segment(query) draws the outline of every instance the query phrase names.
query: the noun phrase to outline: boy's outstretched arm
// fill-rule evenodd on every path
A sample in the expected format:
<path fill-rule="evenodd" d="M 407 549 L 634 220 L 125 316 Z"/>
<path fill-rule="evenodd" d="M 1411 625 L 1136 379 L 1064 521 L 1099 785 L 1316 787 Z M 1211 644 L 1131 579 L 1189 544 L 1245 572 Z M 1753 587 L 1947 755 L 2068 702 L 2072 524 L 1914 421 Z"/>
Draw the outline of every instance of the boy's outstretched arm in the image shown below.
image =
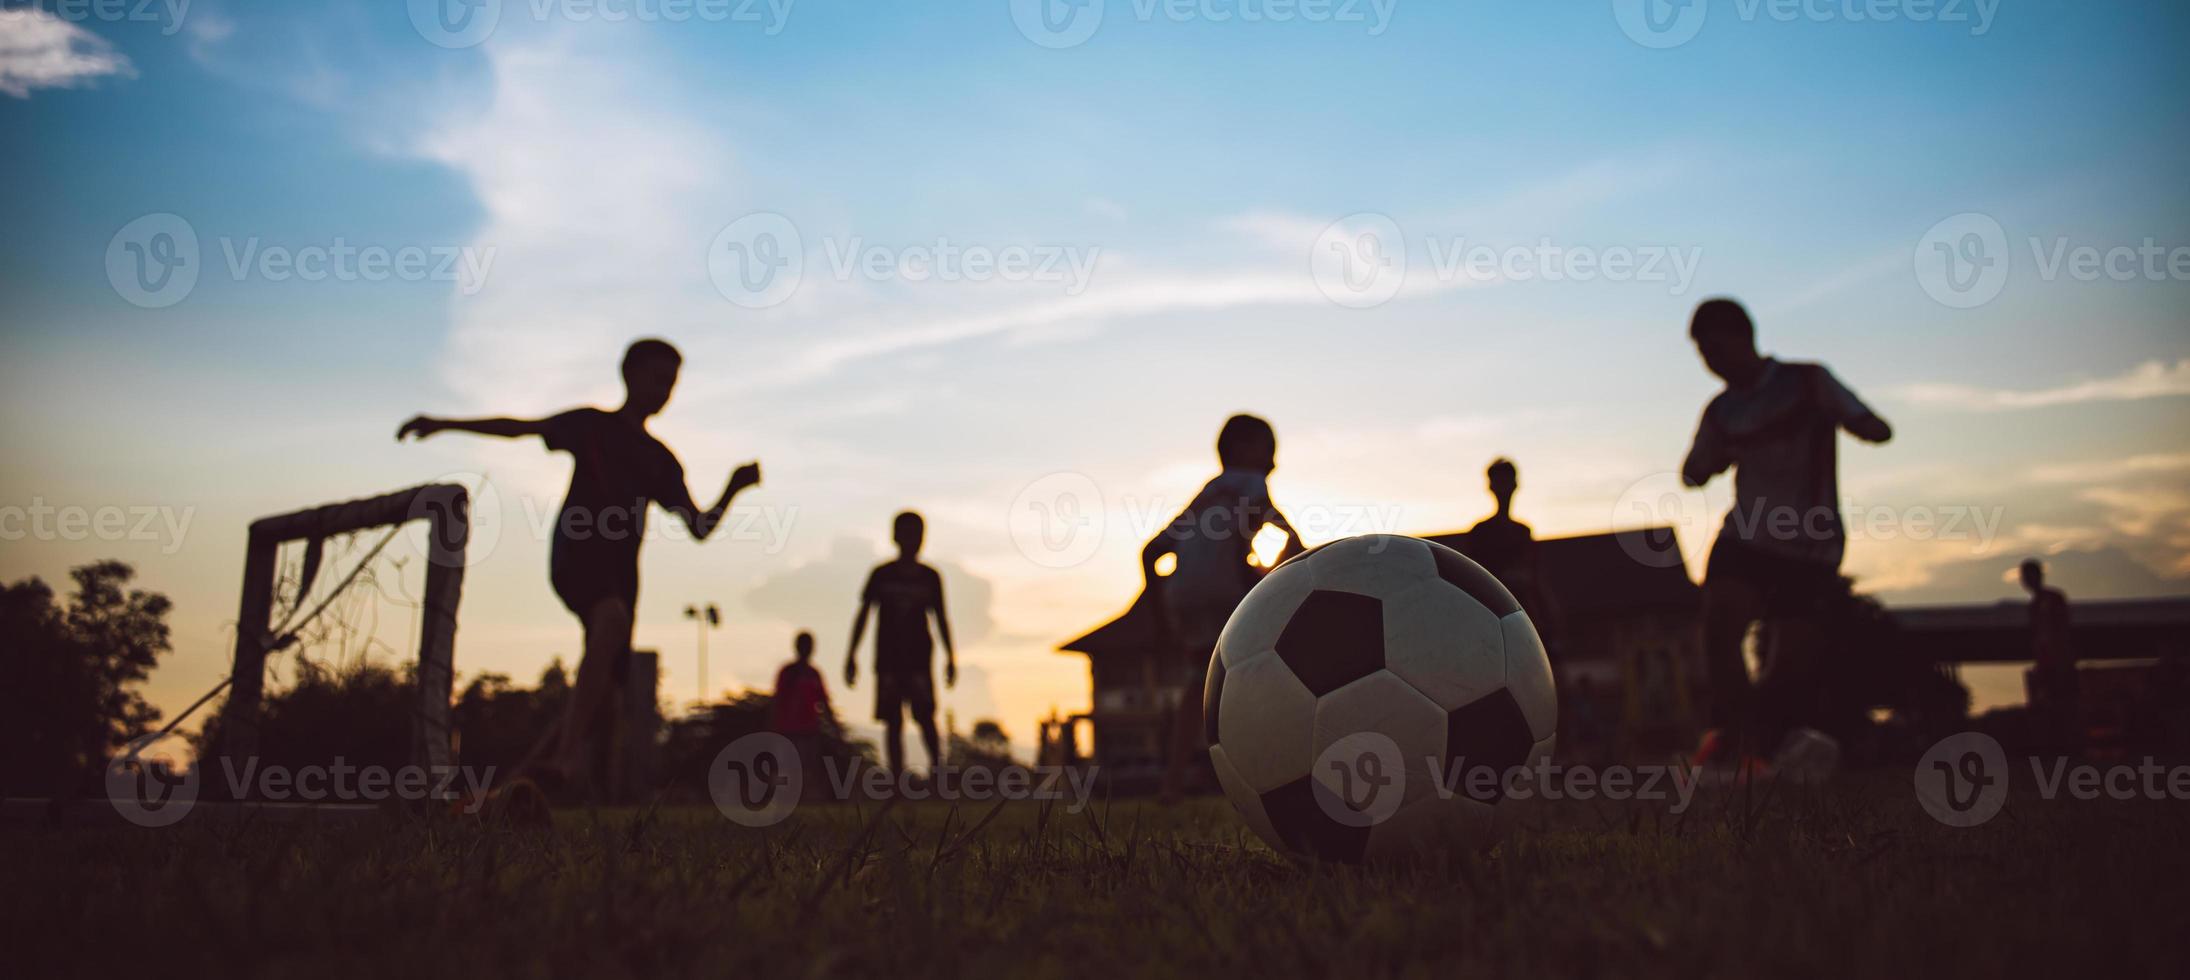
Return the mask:
<path fill-rule="evenodd" d="M 664 507 L 683 521 L 698 541 L 705 541 L 719 525 L 735 496 L 743 490 L 759 484 L 761 478 L 759 462 L 748 462 L 733 472 L 723 492 L 714 505 L 704 512 L 699 512 L 680 476 L 668 490 L 677 494 L 677 499 L 662 501 Z"/>
<path fill-rule="evenodd" d="M 863 598 L 855 617 L 848 645 L 844 674 L 847 687 L 856 686 L 857 668 L 857 652 L 862 638 L 869 610 L 873 604 L 870 600 Z"/>
<path fill-rule="evenodd" d="M 1851 434 L 1867 442 L 1882 444 L 1891 440 L 1892 428 L 1851 390 L 1827 369 L 1820 367 L 1815 373 L 1821 390 L 1820 394 L 1835 415 L 1837 421 Z"/>
<path fill-rule="evenodd" d="M 946 613 L 940 581 L 939 581 L 932 611 L 940 637 L 946 653 L 945 679 L 947 688 L 954 688 L 957 675 L 955 660 L 955 651 Z"/>
<path fill-rule="evenodd" d="M 1272 568 L 1305 550 L 1303 541 L 1282 512 L 1272 503 L 1266 501 L 1264 507 L 1265 523 L 1278 528 L 1286 535 L 1286 543 L 1272 564 Z"/>
<path fill-rule="evenodd" d="M 399 442 L 409 435 L 422 439 L 442 431 L 461 431 L 503 438 L 516 438 L 544 434 L 546 421 L 514 418 L 444 419 L 419 414 L 407 421 L 399 429 L 396 437 Z"/>
<path fill-rule="evenodd" d="M 1886 421 L 1874 413 L 1867 413 L 1847 422 L 1844 427 L 1858 438 L 1871 443 L 1886 443 L 1892 439 L 1892 429 Z"/>

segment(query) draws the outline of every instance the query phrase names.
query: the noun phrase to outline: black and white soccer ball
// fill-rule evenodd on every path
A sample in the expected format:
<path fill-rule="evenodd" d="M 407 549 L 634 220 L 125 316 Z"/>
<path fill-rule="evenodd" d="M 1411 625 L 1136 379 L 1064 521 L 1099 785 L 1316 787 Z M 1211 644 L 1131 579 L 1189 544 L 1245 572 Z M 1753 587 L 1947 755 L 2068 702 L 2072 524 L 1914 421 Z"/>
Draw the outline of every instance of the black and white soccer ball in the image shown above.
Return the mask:
<path fill-rule="evenodd" d="M 1272 847 L 1297 858 L 1380 861 L 1485 846 L 1497 835 L 1497 812 L 1514 770 L 1551 755 L 1558 706 L 1551 668 L 1537 630 L 1508 590 L 1485 569 L 1449 548 L 1412 537 L 1367 534 L 1319 546 L 1282 564 L 1255 586 L 1230 617 L 1208 668 L 1204 699 L 1206 733 L 1214 768 L 1227 796 L 1251 828 Z"/>

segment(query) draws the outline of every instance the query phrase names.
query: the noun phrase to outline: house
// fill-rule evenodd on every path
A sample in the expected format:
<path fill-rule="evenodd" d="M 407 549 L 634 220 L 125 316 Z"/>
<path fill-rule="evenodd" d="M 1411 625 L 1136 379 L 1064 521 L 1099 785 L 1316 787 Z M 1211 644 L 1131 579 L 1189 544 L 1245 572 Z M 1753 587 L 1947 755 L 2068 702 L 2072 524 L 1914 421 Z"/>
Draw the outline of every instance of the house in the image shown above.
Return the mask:
<path fill-rule="evenodd" d="M 1694 696 L 1702 675 L 1701 651 L 1694 626 L 1701 593 L 1687 575 L 1672 527 L 1660 527 L 1543 540 L 1539 542 L 1545 590 L 1559 615 L 1546 631 L 1568 709 L 1562 713 L 1581 726 L 1575 737 L 1645 748 L 1685 745 L 1693 736 L 1698 714 Z M 1145 593 L 1123 615 L 1058 648 L 1088 656 L 1092 689 L 1089 713 L 1056 721 L 1071 728 L 1075 749 L 1082 724 L 1092 732 L 1090 759 L 1112 780 L 1139 782 L 1160 772 L 1168 739 L 1168 711 L 1181 697 L 1201 694 L 1154 684 L 1159 623 Z M 1465 533 L 1430 535 L 1427 539 L 1467 553 Z"/>
<path fill-rule="evenodd" d="M 1697 624 L 1701 589 L 1689 578 L 1674 528 L 1662 526 L 1537 540 L 1538 560 L 1551 613 L 1530 610 L 1546 642 L 1560 685 L 1562 708 L 1561 739 L 1566 748 L 1665 751 L 1691 745 L 1702 719 L 1699 699 L 1705 668 Z M 1466 532 L 1426 536 L 1428 540 L 1470 554 Z"/>
<path fill-rule="evenodd" d="M 1157 656 L 1169 654 L 1158 647 L 1161 628 L 1148 595 L 1144 592 L 1122 616 L 1060 646 L 1061 651 L 1085 654 L 1089 660 L 1092 691 L 1090 712 L 1066 721 L 1075 727 L 1083 719 L 1093 734 L 1088 757 L 1112 784 L 1135 784 L 1160 777 L 1169 733 L 1169 710 L 1187 693 L 1178 687 L 1158 684 Z"/>
<path fill-rule="evenodd" d="M 2097 758 L 2121 759 L 2140 753 L 2177 754 L 2190 747 L 2190 596 L 2143 599 L 2073 601 L 2071 635 L 2081 681 L 2075 711 L 2085 753 Z M 1897 660 L 1931 664 L 1950 671 L 1964 664 L 2021 664 L 2030 661 L 2029 606 L 2024 600 L 1992 603 L 1905 607 L 1888 611 L 1893 624 L 1890 656 Z M 2024 728 L 2019 708 L 1981 720 L 1980 728 L 2016 748 L 2028 748 L 2034 733 Z"/>

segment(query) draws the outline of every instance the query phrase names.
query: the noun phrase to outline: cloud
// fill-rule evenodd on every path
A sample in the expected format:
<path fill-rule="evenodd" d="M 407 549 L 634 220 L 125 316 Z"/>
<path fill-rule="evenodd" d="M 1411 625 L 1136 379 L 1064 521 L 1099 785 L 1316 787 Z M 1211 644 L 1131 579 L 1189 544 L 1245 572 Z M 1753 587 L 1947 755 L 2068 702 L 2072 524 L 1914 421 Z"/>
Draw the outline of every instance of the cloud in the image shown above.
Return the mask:
<path fill-rule="evenodd" d="M 1783 300 L 1765 305 L 1762 311 L 1769 315 L 1782 315 L 1802 309 L 1852 288 L 1898 273 L 1906 273 L 1912 260 L 1907 247 L 1897 247 L 1860 260 L 1802 288 Z"/>
<path fill-rule="evenodd" d="M 2161 361 L 2148 361 L 2119 375 L 2037 390 L 1992 389 L 1954 384 L 1923 384 L 1908 386 L 1898 392 L 1902 400 L 1966 411 L 2002 411 L 2100 402 L 2127 401 L 2190 395 L 2190 359 L 2182 359 L 2171 365 Z"/>
<path fill-rule="evenodd" d="M 2116 481 L 2132 477 L 2179 472 L 2190 469 L 2190 453 L 2153 453 L 2108 460 L 2091 460 L 2039 465 L 2030 472 L 2029 477 L 2033 482 L 2046 483 L 2089 484 Z"/>
<path fill-rule="evenodd" d="M 49 12 L 35 7 L 0 10 L 0 91 L 17 98 L 27 98 L 32 90 L 42 88 L 74 88 L 102 76 L 136 77 L 136 71 L 127 57 L 114 50 L 109 42 Z"/>
<path fill-rule="evenodd" d="M 2061 587 L 2074 599 L 2115 599 L 2165 597 L 2190 592 L 2190 579 L 2160 573 L 2116 546 L 2059 550 L 2044 554 L 2049 584 Z M 2025 553 L 2006 552 L 1931 567 L 1923 581 L 1902 587 L 1880 589 L 1877 594 L 1890 605 L 1961 603 L 2014 599 L 2023 594 L 2014 574 Z"/>
<path fill-rule="evenodd" d="M 850 614 L 858 609 L 860 590 L 871 570 L 884 559 L 870 543 L 850 536 L 834 539 L 825 557 L 793 566 L 766 579 L 746 593 L 742 603 L 752 611 L 814 632 L 823 651 L 842 650 Z M 955 642 L 962 650 L 985 640 L 993 629 L 992 590 L 988 581 L 951 562 L 924 558 L 944 579 L 946 603 Z"/>

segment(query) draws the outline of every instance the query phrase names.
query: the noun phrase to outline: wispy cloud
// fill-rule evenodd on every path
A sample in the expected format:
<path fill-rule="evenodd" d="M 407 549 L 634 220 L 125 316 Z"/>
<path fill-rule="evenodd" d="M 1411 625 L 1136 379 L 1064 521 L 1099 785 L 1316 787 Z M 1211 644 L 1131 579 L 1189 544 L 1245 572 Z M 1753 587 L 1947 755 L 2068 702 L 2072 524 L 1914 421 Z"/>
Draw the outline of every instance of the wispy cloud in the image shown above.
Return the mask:
<path fill-rule="evenodd" d="M 1783 300 L 1765 305 L 1762 311 L 1769 315 L 1781 315 L 1802 309 L 1834 295 L 1897 273 L 1908 273 L 1912 259 L 1908 246 L 1892 248 L 1857 261 L 1797 291 Z"/>
<path fill-rule="evenodd" d="M 79 26 L 40 8 L 0 9 L 0 91 L 17 98 L 27 98 L 35 88 L 73 88 L 103 76 L 134 78 L 137 73 L 127 57 L 114 50 L 110 43 Z"/>
<path fill-rule="evenodd" d="M 1920 384 L 1903 387 L 1898 394 L 1906 401 L 1970 411 L 1999 411 L 2051 407 L 2097 402 L 2127 401 L 2190 395 L 2190 358 L 2170 364 L 2160 361 L 2148 361 L 2122 374 L 2049 388 L 2030 390 L 1997 389 L 1953 384 Z"/>

